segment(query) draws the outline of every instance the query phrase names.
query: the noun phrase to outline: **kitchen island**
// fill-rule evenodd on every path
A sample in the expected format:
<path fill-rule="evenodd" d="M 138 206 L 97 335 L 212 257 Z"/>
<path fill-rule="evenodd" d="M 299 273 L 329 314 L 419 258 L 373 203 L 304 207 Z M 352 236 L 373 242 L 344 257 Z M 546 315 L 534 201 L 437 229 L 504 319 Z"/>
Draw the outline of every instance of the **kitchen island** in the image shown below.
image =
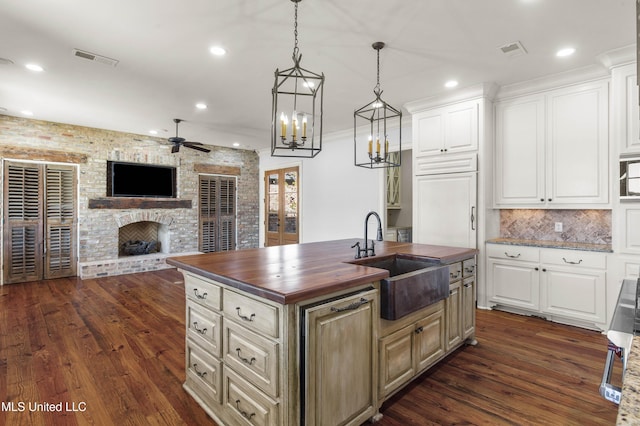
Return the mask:
<path fill-rule="evenodd" d="M 353 239 L 272 247 L 170 258 L 166 262 L 179 268 L 185 276 L 186 306 L 186 381 L 184 387 L 217 422 L 224 424 L 246 423 L 272 425 L 321 424 L 358 424 L 377 417 L 383 401 L 466 341 L 475 341 L 475 249 L 392 242 L 375 242 L 376 256 L 355 260 L 352 246 L 358 239 Z M 389 278 L 389 271 L 364 265 L 372 260 L 398 255 L 428 260 L 449 268 L 449 297 L 394 320 L 380 319 L 380 281 Z"/>

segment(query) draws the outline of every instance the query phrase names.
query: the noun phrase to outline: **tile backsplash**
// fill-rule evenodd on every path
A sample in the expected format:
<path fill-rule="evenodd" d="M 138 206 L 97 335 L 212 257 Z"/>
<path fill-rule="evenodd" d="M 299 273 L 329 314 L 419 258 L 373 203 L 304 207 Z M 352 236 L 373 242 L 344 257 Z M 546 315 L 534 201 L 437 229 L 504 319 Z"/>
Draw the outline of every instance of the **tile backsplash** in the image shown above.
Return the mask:
<path fill-rule="evenodd" d="M 505 238 L 528 239 L 537 240 L 605 244 L 611 244 L 612 239 L 611 210 L 550 210 L 516 209 L 502 209 L 500 213 L 500 237 Z M 562 223 L 563 232 L 555 232 L 555 225 L 558 222 Z"/>

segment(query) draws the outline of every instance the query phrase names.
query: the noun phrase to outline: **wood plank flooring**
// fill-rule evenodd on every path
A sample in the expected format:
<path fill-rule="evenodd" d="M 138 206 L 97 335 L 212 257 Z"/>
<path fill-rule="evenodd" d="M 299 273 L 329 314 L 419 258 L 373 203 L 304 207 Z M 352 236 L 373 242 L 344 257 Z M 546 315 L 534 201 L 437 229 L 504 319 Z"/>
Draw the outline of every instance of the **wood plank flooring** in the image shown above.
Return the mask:
<path fill-rule="evenodd" d="M 72 278 L 0 286 L 0 425 L 214 425 L 213 421 L 181 388 L 184 378 L 184 287 L 181 274 L 174 270 L 163 271 L 87 280 Z M 384 404 L 381 426 L 447 424 L 520 424 L 580 425 L 615 424 L 617 406 L 601 398 L 598 391 L 606 354 L 606 338 L 599 333 L 506 313 L 479 310 L 477 322 L 479 346 L 459 349 L 443 363 L 429 371 Z"/>

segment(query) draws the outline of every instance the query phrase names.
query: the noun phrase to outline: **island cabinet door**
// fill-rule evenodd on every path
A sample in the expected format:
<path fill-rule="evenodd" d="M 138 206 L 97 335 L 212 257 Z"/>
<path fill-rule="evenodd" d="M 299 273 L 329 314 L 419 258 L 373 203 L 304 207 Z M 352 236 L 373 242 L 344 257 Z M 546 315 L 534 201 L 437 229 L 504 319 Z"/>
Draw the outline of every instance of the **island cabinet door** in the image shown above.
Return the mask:
<path fill-rule="evenodd" d="M 306 336 L 303 351 L 305 361 L 303 382 L 304 386 L 304 425 L 359 425 L 377 413 L 377 347 L 378 295 L 377 290 L 370 290 L 304 309 L 304 328 Z"/>

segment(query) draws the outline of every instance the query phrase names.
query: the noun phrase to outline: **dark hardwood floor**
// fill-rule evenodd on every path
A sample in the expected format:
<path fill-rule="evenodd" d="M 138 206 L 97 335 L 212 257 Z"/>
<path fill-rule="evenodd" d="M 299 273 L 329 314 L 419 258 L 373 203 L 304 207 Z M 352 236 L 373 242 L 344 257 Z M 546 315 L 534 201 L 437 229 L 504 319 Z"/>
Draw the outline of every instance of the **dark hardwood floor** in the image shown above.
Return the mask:
<path fill-rule="evenodd" d="M 205 425 L 214 423 L 181 387 L 184 380 L 184 288 L 181 274 L 174 270 L 87 280 L 73 278 L 0 286 L 0 425 Z M 606 338 L 599 333 L 506 313 L 479 310 L 477 320 L 479 346 L 462 348 L 385 403 L 382 411 L 384 416 L 379 425 L 479 424 L 543 424 L 560 425 L 615 424 L 617 406 L 601 398 L 598 389 L 606 353 Z"/>

